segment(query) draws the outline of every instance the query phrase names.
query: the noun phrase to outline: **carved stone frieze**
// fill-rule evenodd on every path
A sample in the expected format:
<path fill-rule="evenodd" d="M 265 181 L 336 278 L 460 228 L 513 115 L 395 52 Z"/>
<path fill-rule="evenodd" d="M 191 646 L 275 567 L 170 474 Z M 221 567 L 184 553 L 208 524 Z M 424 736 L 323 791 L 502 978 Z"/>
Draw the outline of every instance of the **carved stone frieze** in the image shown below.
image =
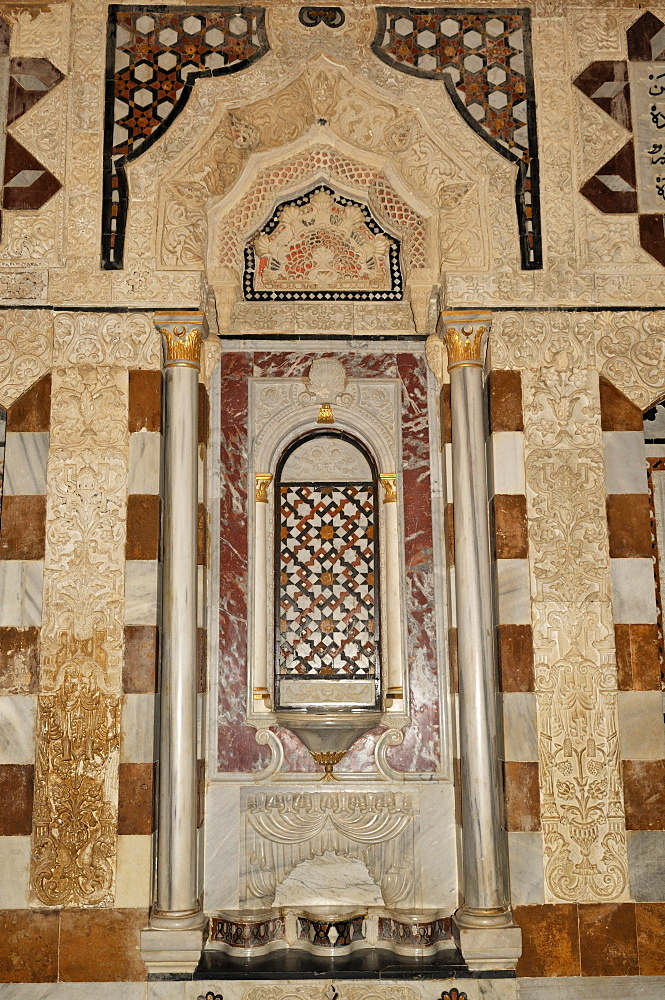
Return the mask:
<path fill-rule="evenodd" d="M 150 316 L 143 313 L 115 314 L 56 312 L 54 326 L 54 363 L 73 365 L 100 365 L 138 368 L 157 369 L 161 368 L 161 347 L 159 335 Z"/>
<path fill-rule="evenodd" d="M 52 361 L 53 327 L 53 314 L 45 310 L 24 311 L 12 309 L 0 312 L 0 404 L 6 407 L 21 395 L 27 388 L 47 371 Z M 4 275 L 0 274 L 0 284 Z"/>
<path fill-rule="evenodd" d="M 509 369 L 538 368 L 544 366 L 563 365 L 564 369 L 570 366 L 593 365 L 595 357 L 594 339 L 597 315 L 589 313 L 544 312 L 540 313 L 498 312 L 493 316 L 491 346 L 492 368 Z"/>
<path fill-rule="evenodd" d="M 33 904 L 49 906 L 112 905 L 114 893 L 121 681 L 123 648 L 125 527 L 128 461 L 127 370 L 89 365 L 53 369 L 50 452 L 49 457 L 40 672 L 37 723 L 31 885 Z"/>
<path fill-rule="evenodd" d="M 523 378 L 526 473 L 533 631 L 541 787 L 541 810 L 545 851 L 545 892 L 549 901 L 596 902 L 625 899 L 628 893 L 627 854 L 618 737 L 617 675 L 612 614 L 598 376 L 593 368 L 570 368 L 563 362 L 570 356 L 560 351 L 556 367 L 527 370 Z"/>

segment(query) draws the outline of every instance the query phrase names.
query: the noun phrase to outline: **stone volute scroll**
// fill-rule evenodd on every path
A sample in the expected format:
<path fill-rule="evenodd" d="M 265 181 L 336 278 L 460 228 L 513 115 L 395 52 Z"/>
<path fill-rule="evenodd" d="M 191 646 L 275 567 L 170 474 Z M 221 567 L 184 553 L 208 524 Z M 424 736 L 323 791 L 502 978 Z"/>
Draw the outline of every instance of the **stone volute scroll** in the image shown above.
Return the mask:
<path fill-rule="evenodd" d="M 161 665 L 160 673 L 158 825 L 155 889 L 149 928 L 141 933 L 142 956 L 151 972 L 193 970 L 198 962 L 206 920 L 201 908 L 197 878 L 197 644 L 197 522 L 198 500 L 198 383 L 201 345 L 206 333 L 204 314 L 197 312 L 155 313 L 155 322 L 163 342 L 164 408 L 163 567 Z"/>
<path fill-rule="evenodd" d="M 492 572 L 489 530 L 483 385 L 483 369 L 492 315 L 481 312 L 441 312 L 437 331 L 446 348 L 451 391 L 452 469 L 454 512 L 455 588 L 458 646 L 461 784 L 462 806 L 463 903 L 453 918 L 455 936 L 469 969 L 513 969 L 521 952 L 521 932 L 512 922 L 508 885 L 506 837 L 502 821 L 500 766 L 497 749 L 498 727 L 493 643 Z"/>

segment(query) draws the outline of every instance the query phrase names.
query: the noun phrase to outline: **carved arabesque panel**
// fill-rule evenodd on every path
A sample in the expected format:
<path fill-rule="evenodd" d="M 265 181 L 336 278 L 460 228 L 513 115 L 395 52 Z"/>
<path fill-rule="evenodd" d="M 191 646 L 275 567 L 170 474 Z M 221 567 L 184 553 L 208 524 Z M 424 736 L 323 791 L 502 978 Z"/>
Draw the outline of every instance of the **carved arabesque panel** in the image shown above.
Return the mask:
<path fill-rule="evenodd" d="M 126 369 L 84 366 L 53 370 L 51 441 L 47 474 L 47 511 L 36 758 L 31 871 L 32 900 L 37 906 L 112 905 L 114 893 L 123 634 L 125 518 L 128 458 L 127 404 L 128 378 Z"/>
<path fill-rule="evenodd" d="M 546 899 L 554 901 L 596 902 L 625 899 L 628 892 L 627 853 L 621 782 L 617 717 L 617 683 L 610 581 L 598 377 L 593 368 L 569 368 L 566 352 L 556 355 L 554 368 L 526 370 L 523 377 L 526 473 L 533 630 L 541 786 L 541 813 L 544 837 Z"/>

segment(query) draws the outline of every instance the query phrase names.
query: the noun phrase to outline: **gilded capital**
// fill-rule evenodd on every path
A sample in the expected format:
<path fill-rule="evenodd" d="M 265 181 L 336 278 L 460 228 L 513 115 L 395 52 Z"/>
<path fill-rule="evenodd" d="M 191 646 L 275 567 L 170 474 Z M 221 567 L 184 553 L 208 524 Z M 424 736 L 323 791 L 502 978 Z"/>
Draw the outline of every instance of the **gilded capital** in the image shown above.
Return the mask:
<path fill-rule="evenodd" d="M 255 476 L 256 487 L 255 498 L 256 502 L 268 503 L 268 488 L 273 478 L 272 474 L 268 473 L 264 474 L 258 473 Z"/>
<path fill-rule="evenodd" d="M 164 368 L 180 366 L 191 367 L 200 370 L 200 360 L 201 346 L 206 334 L 205 317 L 204 313 L 196 311 L 184 311 L 180 312 L 155 312 L 154 321 L 162 337 L 164 356 Z"/>
<path fill-rule="evenodd" d="M 397 502 L 397 495 L 396 482 L 397 478 L 396 474 L 392 473 L 390 474 L 379 474 L 379 479 L 384 491 L 384 503 Z"/>
<path fill-rule="evenodd" d="M 438 331 L 446 345 L 448 357 L 448 370 L 458 367 L 467 366 L 483 367 L 485 352 L 491 324 L 491 313 L 476 311 L 453 311 L 440 313 Z"/>

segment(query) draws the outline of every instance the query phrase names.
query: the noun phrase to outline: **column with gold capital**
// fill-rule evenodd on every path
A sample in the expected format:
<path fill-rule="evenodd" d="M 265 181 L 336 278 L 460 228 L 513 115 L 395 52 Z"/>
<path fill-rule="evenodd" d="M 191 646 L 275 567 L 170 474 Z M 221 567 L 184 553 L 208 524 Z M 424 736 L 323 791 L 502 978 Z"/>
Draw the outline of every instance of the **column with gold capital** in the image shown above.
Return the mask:
<path fill-rule="evenodd" d="M 491 324 L 491 314 L 479 312 L 443 312 L 437 329 L 447 348 L 451 403 L 453 501 L 454 505 L 455 589 L 458 652 L 460 749 L 462 814 L 463 902 L 454 917 L 454 933 L 469 969 L 513 969 L 521 951 L 521 931 L 513 925 L 509 897 L 506 835 L 503 828 L 498 740 L 497 697 L 494 660 L 491 560 L 489 528 L 483 378 L 485 353 Z"/>
<path fill-rule="evenodd" d="M 199 312 L 159 312 L 153 316 L 163 344 L 164 392 L 164 439 L 162 628 L 160 677 L 158 817 L 155 893 L 150 916 L 150 928 L 142 933 L 141 951 L 150 972 L 190 972 L 198 965 L 205 921 L 198 888 L 197 845 L 197 535 L 198 479 L 198 384 L 201 345 L 205 336 L 204 315 Z"/>

